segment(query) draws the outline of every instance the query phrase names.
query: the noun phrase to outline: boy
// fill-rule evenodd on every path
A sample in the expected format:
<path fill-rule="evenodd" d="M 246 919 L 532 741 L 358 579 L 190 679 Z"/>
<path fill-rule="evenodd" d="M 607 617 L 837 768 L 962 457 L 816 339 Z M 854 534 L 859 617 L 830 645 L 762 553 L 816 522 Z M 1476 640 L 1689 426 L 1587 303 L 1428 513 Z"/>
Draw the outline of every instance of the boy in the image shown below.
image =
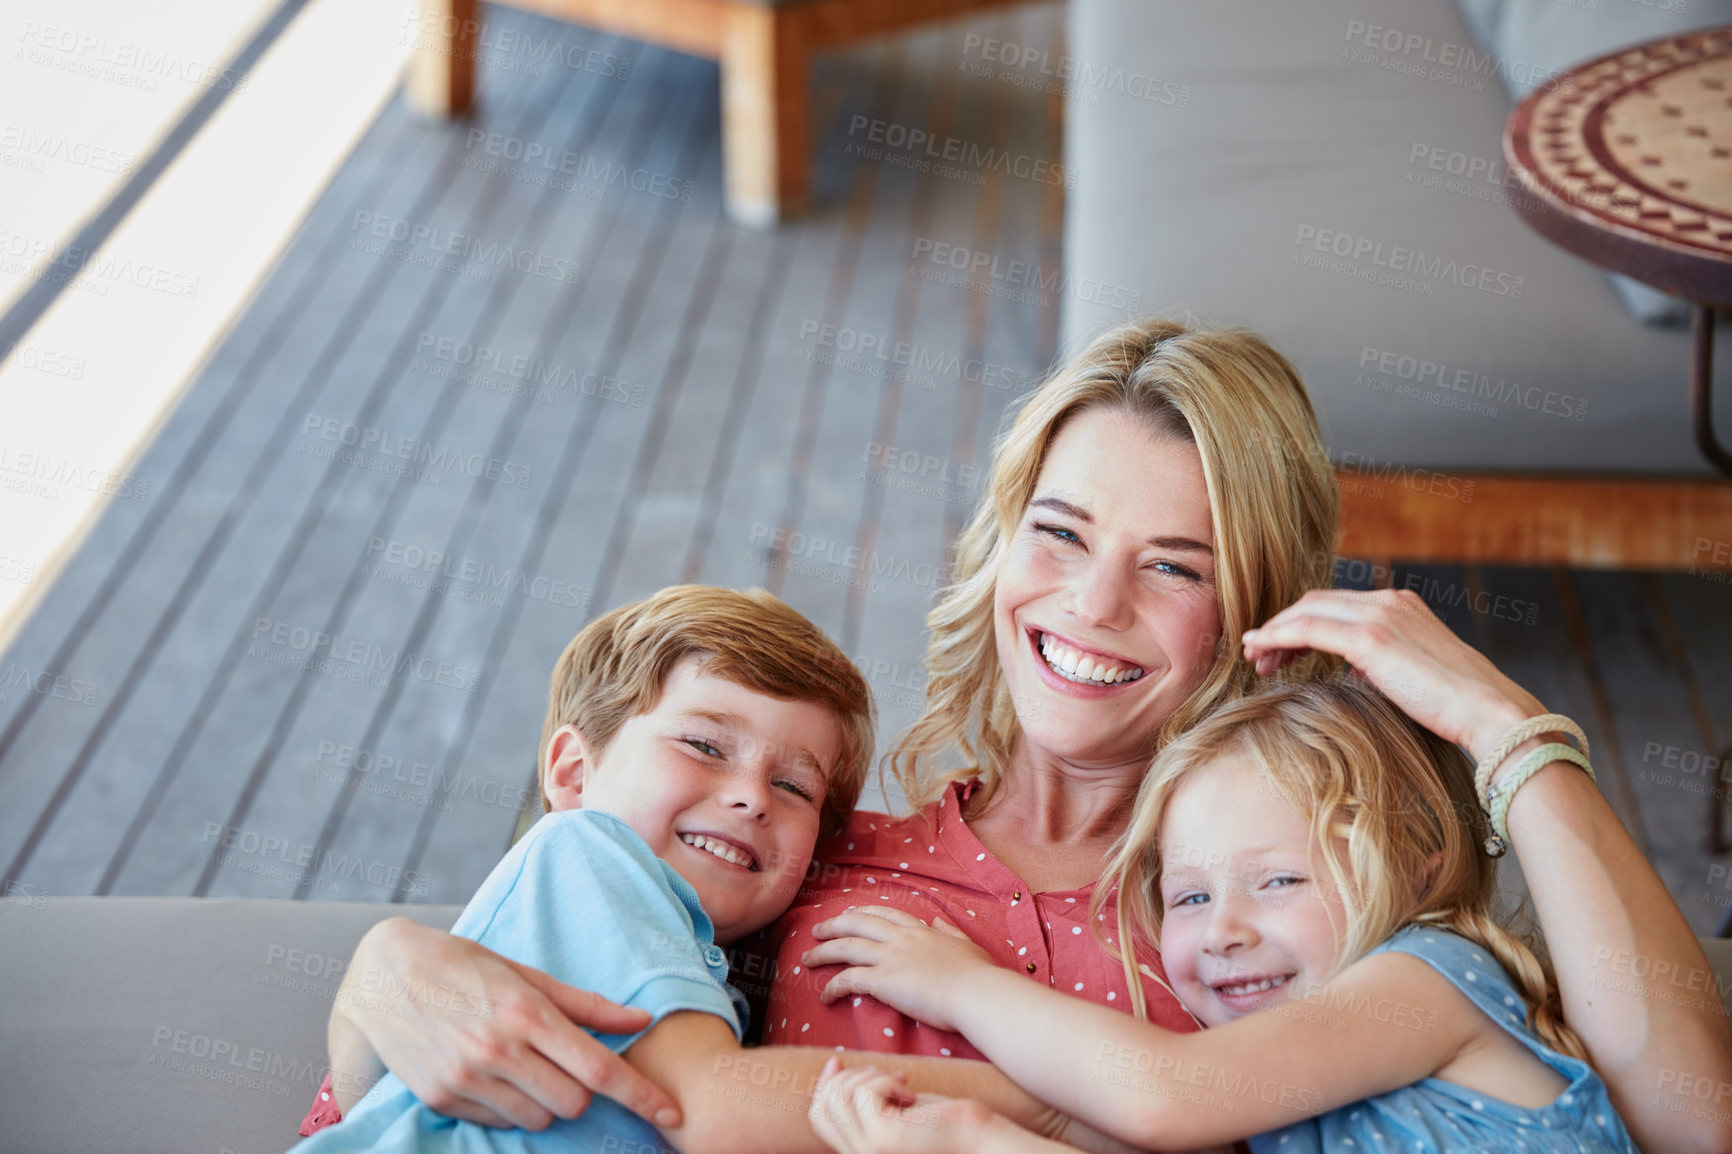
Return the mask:
<path fill-rule="evenodd" d="M 798 894 L 819 835 L 839 829 L 858 799 L 871 757 L 873 725 L 869 690 L 859 671 L 813 624 L 767 592 L 679 585 L 599 617 L 575 637 L 556 666 L 540 748 L 545 815 L 490 874 L 452 929 L 506 957 L 651 1016 L 647 1030 L 599 1039 L 673 1095 L 685 1122 L 662 1133 L 686 1153 L 825 1150 L 804 1117 L 812 1089 L 830 1051 L 786 1046 L 740 1049 L 743 1016 L 721 948 L 779 918 Z M 345 1118 L 295 1149 L 297 1154 L 361 1150 L 527 1151 L 561 1149 L 650 1154 L 667 1149 L 656 1129 L 600 1094 L 576 1119 L 557 1119 L 545 1132 L 491 1128 L 438 1115 L 387 1074 Z M 1052 1134 L 1068 1123 L 980 1062 L 878 1055 L 934 1092 L 982 1098 L 1026 1126 Z M 457 1013 L 488 1014 L 484 1000 L 462 991 L 428 990 L 422 996 Z M 359 1060 L 365 1039 L 332 1047 Z M 338 1059 L 337 1085 L 359 1081 Z"/>
<path fill-rule="evenodd" d="M 818 836 L 839 826 L 858 800 L 871 755 L 874 727 L 869 689 L 855 666 L 808 620 L 768 593 L 678 585 L 598 618 L 573 638 L 555 667 L 541 745 L 543 816 L 493 870 L 452 929 L 497 952 L 652 1014 L 652 1028 L 671 1012 L 694 1011 L 722 1019 L 738 1040 L 744 1025 L 743 1001 L 728 985 L 724 946 L 772 922 L 798 892 Z M 439 1116 L 418 1102 L 400 1081 L 388 1075 L 338 1124 L 299 1147 L 296 1154 L 357 1149 L 598 1149 L 660 1150 L 656 1130 L 608 1098 L 597 1097 L 585 1112 L 542 1133 L 493 1130 Z M 458 1012 L 488 1012 L 454 990 L 440 1000 Z M 642 1035 L 603 1039 L 621 1053 Z"/>

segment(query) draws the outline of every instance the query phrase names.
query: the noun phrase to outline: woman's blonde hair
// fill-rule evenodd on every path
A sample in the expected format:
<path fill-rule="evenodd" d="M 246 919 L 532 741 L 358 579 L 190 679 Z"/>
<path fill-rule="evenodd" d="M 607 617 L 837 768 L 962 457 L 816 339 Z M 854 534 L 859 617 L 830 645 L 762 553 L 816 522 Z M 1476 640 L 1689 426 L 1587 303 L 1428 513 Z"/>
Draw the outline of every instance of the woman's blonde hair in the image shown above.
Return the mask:
<path fill-rule="evenodd" d="M 992 798 L 1020 730 L 994 644 L 994 592 L 1005 550 L 1030 500 L 1050 445 L 1066 423 L 1085 411 L 1104 409 L 1137 417 L 1153 434 L 1194 443 L 1201 459 L 1210 505 L 1222 644 L 1204 681 L 1153 737 L 1152 752 L 1216 707 L 1248 690 L 1255 677 L 1238 655 L 1237 638 L 1308 591 L 1329 585 L 1339 497 L 1314 411 L 1292 364 L 1256 334 L 1243 329 L 1197 329 L 1171 320 L 1153 319 L 1120 326 L 1100 336 L 1027 398 L 994 448 L 987 494 L 958 540 L 953 579 L 928 617 L 926 710 L 889 753 L 892 772 L 916 810 L 936 799 L 952 781 L 974 778 L 979 787 L 971 802 L 981 806 Z M 968 765 L 944 772 L 935 764 L 939 757 L 959 750 Z"/>
<path fill-rule="evenodd" d="M 1245 757 L 1259 768 L 1271 791 L 1308 817 L 1346 911 L 1346 926 L 1332 976 L 1407 925 L 1428 925 L 1455 932 L 1489 952 L 1511 976 L 1530 1006 L 1529 1025 L 1552 1049 L 1586 1060 L 1584 1047 L 1565 1023 L 1557 987 L 1547 962 L 1496 916 L 1496 862 L 1479 850 L 1489 826 L 1477 800 L 1471 763 L 1461 750 L 1420 726 L 1354 674 L 1276 685 L 1223 708 L 1164 748 L 1145 779 L 1129 826 L 1090 902 L 1096 925 L 1117 888 L 1118 943 L 1157 943 L 1162 919 L 1160 824 L 1177 788 L 1195 772 L 1222 757 Z M 1135 951 L 1112 949 L 1124 961 L 1134 1012 L 1145 1017 L 1142 985 L 1131 969 Z"/>
<path fill-rule="evenodd" d="M 544 809 L 553 809 L 546 787 L 547 754 L 554 734 L 568 724 L 582 732 L 593 756 L 599 759 L 627 719 L 654 710 L 673 667 L 686 656 L 702 657 L 702 671 L 772 697 L 817 703 L 833 712 L 842 737 L 836 765 L 824 766 L 827 786 L 821 821 L 825 834 L 839 828 L 855 808 L 873 758 L 874 720 L 871 692 L 862 673 L 816 625 L 768 591 L 756 588 L 739 591 L 703 585 L 676 585 L 602 615 L 583 628 L 568 645 L 554 667 L 537 763 Z"/>

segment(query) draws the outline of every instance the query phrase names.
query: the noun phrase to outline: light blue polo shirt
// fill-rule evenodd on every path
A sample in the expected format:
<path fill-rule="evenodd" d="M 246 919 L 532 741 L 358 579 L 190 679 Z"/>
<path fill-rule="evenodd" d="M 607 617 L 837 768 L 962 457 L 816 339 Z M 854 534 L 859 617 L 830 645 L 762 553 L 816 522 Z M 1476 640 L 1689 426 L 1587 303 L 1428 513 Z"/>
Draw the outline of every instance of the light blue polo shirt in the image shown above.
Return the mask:
<path fill-rule="evenodd" d="M 674 1011 L 695 1010 L 720 1016 L 740 1037 L 745 1019 L 744 998 L 726 984 L 728 964 L 693 888 L 622 821 L 605 813 L 576 809 L 543 816 L 493 870 L 455 923 L 452 932 L 575 986 L 652 1013 L 652 1026 Z M 577 1120 L 556 1119 L 545 1131 L 502 1130 L 444 1117 L 419 1102 L 398 1078 L 388 1074 L 338 1123 L 293 1148 L 296 1154 L 372 1151 L 519 1152 L 560 1150 L 647 1154 L 670 1150 L 651 1125 L 600 1094 Z M 489 1016 L 492 1010 L 476 994 L 431 987 L 409 995 L 461 1013 Z M 597 1036 L 615 1053 L 624 1053 L 641 1034 Z M 362 997 L 370 982 L 388 980 L 361 975 Z"/>

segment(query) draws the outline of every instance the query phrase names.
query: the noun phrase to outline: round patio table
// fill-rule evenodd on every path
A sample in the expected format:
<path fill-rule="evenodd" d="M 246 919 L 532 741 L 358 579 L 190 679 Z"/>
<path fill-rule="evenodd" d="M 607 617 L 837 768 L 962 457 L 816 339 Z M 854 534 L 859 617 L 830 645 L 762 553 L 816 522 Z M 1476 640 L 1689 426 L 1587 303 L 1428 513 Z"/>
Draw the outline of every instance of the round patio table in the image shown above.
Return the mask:
<path fill-rule="evenodd" d="M 1503 144 L 1507 162 L 1530 195 L 1516 199 L 1517 210 L 1538 231 L 1562 247 L 1602 267 L 1687 298 L 1694 307 L 1689 396 L 1694 434 L 1701 451 L 1721 472 L 1732 476 L 1732 454 L 1717 441 L 1711 417 L 1714 309 L 1732 309 L 1732 26 L 1653 41 L 1587 62 L 1521 101 L 1507 121 Z"/>

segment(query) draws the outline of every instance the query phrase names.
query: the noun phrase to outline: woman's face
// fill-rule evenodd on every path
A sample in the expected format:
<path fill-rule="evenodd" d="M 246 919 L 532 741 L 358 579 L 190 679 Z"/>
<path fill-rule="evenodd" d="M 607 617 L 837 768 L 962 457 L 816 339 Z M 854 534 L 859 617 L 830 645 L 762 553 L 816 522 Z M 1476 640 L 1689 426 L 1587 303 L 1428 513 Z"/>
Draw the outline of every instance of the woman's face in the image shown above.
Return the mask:
<path fill-rule="evenodd" d="M 1114 410 L 1093 409 L 1072 418 L 1051 443 L 1031 500 L 1012 536 L 995 590 L 995 625 L 998 654 L 1029 751 L 1077 765 L 1102 766 L 1148 762 L 1155 733 L 1202 681 L 1213 663 L 1220 626 L 1209 502 L 1199 453 L 1191 442 L 1153 435 L 1139 420 Z"/>

